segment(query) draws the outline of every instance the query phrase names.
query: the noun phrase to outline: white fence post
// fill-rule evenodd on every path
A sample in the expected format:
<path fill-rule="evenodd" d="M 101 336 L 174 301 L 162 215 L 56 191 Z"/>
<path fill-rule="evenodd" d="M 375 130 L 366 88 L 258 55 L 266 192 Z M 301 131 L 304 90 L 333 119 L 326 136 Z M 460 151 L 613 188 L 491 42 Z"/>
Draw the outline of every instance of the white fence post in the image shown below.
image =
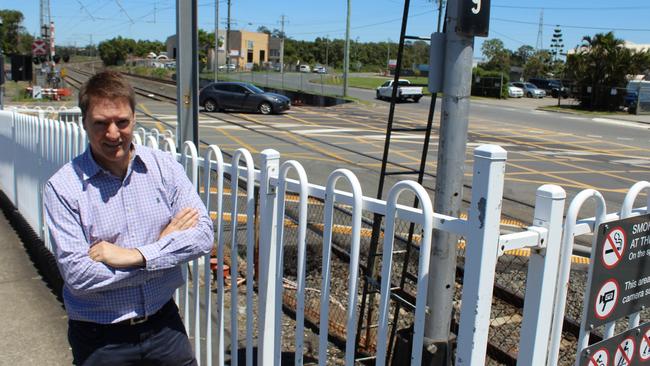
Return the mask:
<path fill-rule="evenodd" d="M 474 150 L 474 167 L 472 189 L 472 199 L 468 214 L 468 234 L 465 258 L 465 268 L 470 268 L 464 274 L 462 298 L 456 365 L 484 365 L 487 345 L 495 271 L 498 255 L 499 230 L 507 152 L 501 147 L 494 145 L 483 145 Z"/>
<path fill-rule="evenodd" d="M 271 182 L 272 178 L 278 180 L 280 154 L 276 150 L 267 149 L 261 152 L 262 165 L 261 172 L 259 198 L 259 267 L 258 284 L 259 300 L 258 309 L 259 315 L 258 320 L 259 324 L 258 339 L 258 361 L 259 365 L 272 364 L 274 357 L 274 350 L 279 340 L 275 339 L 275 324 L 274 313 L 282 309 L 276 309 L 275 300 L 276 287 L 275 280 L 277 274 L 279 259 L 270 254 L 277 252 L 276 230 L 277 232 L 276 221 L 277 189 Z"/>
<path fill-rule="evenodd" d="M 531 247 L 527 276 L 526 290 L 523 313 L 523 322 L 520 334 L 520 343 L 517 365 L 525 366 L 532 365 L 542 365 L 546 361 L 551 327 L 556 280 L 559 263 L 559 257 L 561 245 L 563 216 L 566 193 L 561 187 L 553 185 L 544 185 L 537 189 L 533 226 L 529 230 L 540 228 L 547 229 L 542 247 L 537 249 Z"/>
<path fill-rule="evenodd" d="M 597 211 L 594 224 L 595 229 L 605 219 L 606 213 L 606 207 L 604 199 L 600 193 L 592 189 L 586 189 L 577 194 L 571 202 L 567 211 L 562 236 L 562 241 L 560 257 L 560 264 L 555 293 L 554 313 L 551 332 L 551 336 L 547 364 L 549 366 L 554 366 L 558 364 L 558 360 L 566 302 L 569 286 L 569 281 L 572 253 L 574 242 L 576 224 L 579 212 L 583 204 L 589 199 L 593 199 L 595 203 Z M 584 338 L 584 325 L 581 323 L 580 338 L 581 342 Z M 588 275 L 587 289 L 589 288 L 591 279 L 591 269 Z M 582 349 L 579 341 L 577 353 L 578 355 Z M 594 258 L 594 254 L 592 250 L 591 261 L 593 262 Z M 593 240 L 595 248 L 596 235 L 594 236 Z M 586 338 L 588 341 L 588 333 Z"/>

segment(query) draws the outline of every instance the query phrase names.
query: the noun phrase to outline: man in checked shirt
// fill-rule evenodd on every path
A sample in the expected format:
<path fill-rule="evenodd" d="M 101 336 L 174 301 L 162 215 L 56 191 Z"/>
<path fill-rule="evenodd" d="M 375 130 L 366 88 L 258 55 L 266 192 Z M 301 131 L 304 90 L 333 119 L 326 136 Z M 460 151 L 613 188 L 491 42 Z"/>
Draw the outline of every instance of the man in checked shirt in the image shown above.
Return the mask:
<path fill-rule="evenodd" d="M 211 251 L 213 243 L 212 222 L 195 189 L 180 164 L 167 153 L 132 143 L 135 120 L 135 97 L 133 89 L 120 73 L 106 71 L 95 75 L 80 90 L 79 101 L 89 145 L 86 151 L 61 168 L 47 183 L 44 194 L 47 223 L 57 262 L 64 281 L 63 296 L 69 319 L 68 337 L 76 365 L 196 365 L 192 349 L 172 295 L 183 282 L 180 265 Z"/>

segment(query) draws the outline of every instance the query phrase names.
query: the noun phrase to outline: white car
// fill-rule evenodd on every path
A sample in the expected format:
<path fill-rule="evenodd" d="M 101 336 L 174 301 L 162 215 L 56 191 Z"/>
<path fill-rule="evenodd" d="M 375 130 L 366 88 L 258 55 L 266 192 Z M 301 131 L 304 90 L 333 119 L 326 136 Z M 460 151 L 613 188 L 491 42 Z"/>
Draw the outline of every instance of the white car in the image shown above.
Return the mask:
<path fill-rule="evenodd" d="M 299 72 L 303 72 L 307 73 L 311 72 L 311 69 L 309 65 L 299 65 Z"/>
<path fill-rule="evenodd" d="M 417 104 L 423 95 L 423 88 L 419 86 L 412 86 L 409 80 L 404 79 L 400 79 L 398 82 L 397 94 L 396 96 L 398 101 L 403 101 L 407 99 L 411 99 Z M 381 86 L 377 87 L 376 92 L 376 98 L 380 100 L 385 99 L 390 99 L 392 96 L 393 84 L 393 80 L 386 80 Z"/>
<path fill-rule="evenodd" d="M 226 64 L 222 65 L 219 65 L 218 69 L 222 71 L 228 70 L 229 71 L 235 71 L 236 69 L 236 65 L 234 64 Z"/>
<path fill-rule="evenodd" d="M 313 72 L 316 73 L 324 74 L 327 73 L 327 69 L 323 66 L 316 66 L 313 68 Z"/>
<path fill-rule="evenodd" d="M 524 94 L 523 89 L 510 84 L 508 86 L 508 96 L 514 98 L 520 98 L 524 96 Z"/>

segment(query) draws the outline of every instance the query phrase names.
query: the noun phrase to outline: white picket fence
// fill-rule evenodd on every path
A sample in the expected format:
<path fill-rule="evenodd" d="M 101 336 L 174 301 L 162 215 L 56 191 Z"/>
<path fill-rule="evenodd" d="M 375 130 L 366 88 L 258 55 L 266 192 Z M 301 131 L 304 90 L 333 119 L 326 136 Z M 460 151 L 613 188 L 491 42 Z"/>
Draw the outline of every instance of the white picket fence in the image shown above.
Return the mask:
<path fill-rule="evenodd" d="M 219 147 L 210 144 L 201 155 L 190 141 L 177 148 L 171 133 L 138 128 L 135 142 L 168 151 L 184 166 L 193 184 L 202 191 L 206 206 L 213 212 L 218 264 L 215 279 L 209 265 L 209 255 L 192 262 L 187 274 L 192 280 L 175 295 L 189 333 L 192 337 L 197 358 L 202 365 L 236 365 L 238 349 L 245 347 L 246 365 L 252 365 L 256 347 L 258 364 L 279 365 L 281 353 L 281 338 L 295 338 L 295 365 L 303 364 L 304 346 L 306 240 L 309 196 L 324 201 L 320 303 L 318 365 L 327 365 L 327 326 L 329 322 L 329 285 L 332 279 L 331 262 L 334 205 L 347 205 L 351 211 L 349 276 L 347 283 L 345 365 L 353 365 L 356 327 L 361 218 L 364 213 L 385 215 L 376 358 L 378 365 L 386 363 L 391 271 L 396 220 L 418 225 L 421 229 L 411 365 L 420 365 L 427 313 L 426 300 L 432 229 L 443 230 L 466 238 L 465 268 L 456 359 L 456 365 L 485 365 L 495 270 L 498 258 L 511 249 L 531 248 L 517 365 L 556 365 L 574 236 L 590 233 L 601 221 L 647 212 L 647 207 L 633 209 L 635 198 L 650 185 L 641 181 L 631 189 L 620 214 L 606 215 L 604 202 L 598 192 L 589 190 L 579 194 L 571 205 L 563 233 L 564 189 L 553 185 L 544 185 L 537 189 L 533 225 L 523 232 L 501 235 L 499 229 L 507 151 L 495 145 L 484 145 L 474 151 L 472 194 L 467 221 L 433 212 L 430 197 L 423 187 L 412 181 L 401 181 L 391 188 L 385 201 L 364 196 L 357 177 L 350 170 L 338 169 L 331 173 L 324 187 L 310 183 L 301 164 L 292 160 L 281 162 L 277 150 L 261 151 L 259 169 L 255 169 L 253 157 L 246 149 L 236 149 L 230 162 L 226 162 Z M 43 215 L 42 188 L 48 178 L 60 167 L 83 150 L 87 143 L 85 132 L 75 123 L 57 121 L 0 110 L 0 187 L 51 251 Z M 285 213 L 289 194 L 298 195 L 296 307 L 296 331 L 285 335 L 281 324 L 282 310 Z M 240 301 L 236 290 L 226 291 L 224 276 L 224 248 L 230 244 L 230 269 L 234 289 L 237 275 L 246 279 L 245 338 L 240 342 Z M 599 201 L 599 216 L 577 222 L 577 212 L 584 201 L 592 197 Z M 418 197 L 422 208 L 416 209 L 396 203 L 405 192 Z M 238 269 L 241 251 L 245 252 L 246 275 Z M 351 187 L 351 192 L 335 189 L 341 178 Z M 230 194 L 230 212 L 225 212 L 224 203 Z M 239 240 L 237 234 L 243 229 L 246 239 Z M 213 280 L 216 284 L 216 295 L 211 291 Z M 298 180 L 286 178 L 290 173 L 297 176 Z M 230 190 L 223 186 L 229 177 Z M 230 311 L 229 321 L 225 313 L 228 307 Z M 254 283 L 256 265 L 258 282 Z"/>

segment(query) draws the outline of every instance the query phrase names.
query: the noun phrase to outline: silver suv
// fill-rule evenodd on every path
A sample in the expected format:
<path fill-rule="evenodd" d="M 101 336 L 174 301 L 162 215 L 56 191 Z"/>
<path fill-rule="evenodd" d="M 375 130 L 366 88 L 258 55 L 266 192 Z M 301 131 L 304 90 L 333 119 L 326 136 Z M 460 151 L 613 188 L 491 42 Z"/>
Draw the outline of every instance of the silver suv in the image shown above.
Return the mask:
<path fill-rule="evenodd" d="M 512 85 L 520 88 L 524 90 L 524 95 L 527 97 L 534 98 L 532 97 L 538 98 L 542 98 L 546 96 L 546 92 L 533 84 L 528 82 L 511 82 Z"/>

